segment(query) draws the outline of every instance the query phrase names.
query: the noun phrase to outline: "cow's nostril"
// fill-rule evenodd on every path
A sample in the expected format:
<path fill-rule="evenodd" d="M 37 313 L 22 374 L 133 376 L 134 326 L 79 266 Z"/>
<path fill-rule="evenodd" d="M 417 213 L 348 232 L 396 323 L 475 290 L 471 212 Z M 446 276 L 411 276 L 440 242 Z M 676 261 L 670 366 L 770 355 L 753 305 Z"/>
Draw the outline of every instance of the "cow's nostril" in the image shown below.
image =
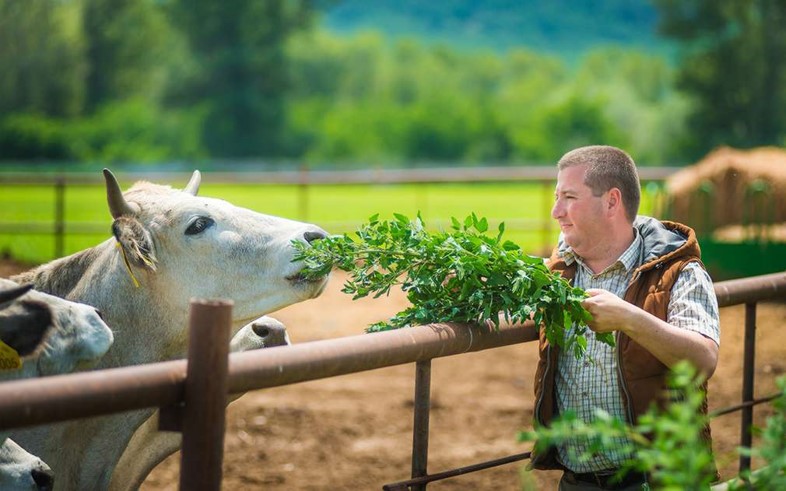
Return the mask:
<path fill-rule="evenodd" d="M 308 231 L 303 234 L 303 236 L 307 243 L 311 243 L 317 240 L 325 239 L 328 236 L 324 232 L 320 231 Z"/>
<path fill-rule="evenodd" d="M 33 479 L 39 490 L 45 490 L 49 491 L 53 489 L 54 477 L 53 473 L 49 468 L 40 469 L 36 468 L 36 469 L 31 470 L 31 475 Z"/>
<path fill-rule="evenodd" d="M 273 318 L 268 317 L 264 317 L 254 321 L 251 325 L 252 333 L 257 336 L 253 342 L 262 344 L 266 347 L 284 346 L 290 344 L 285 327 L 282 323 Z"/>
<path fill-rule="evenodd" d="M 260 324 L 253 324 L 252 328 L 255 334 L 256 334 L 260 337 L 267 337 L 270 333 L 269 329 L 265 326 Z"/>

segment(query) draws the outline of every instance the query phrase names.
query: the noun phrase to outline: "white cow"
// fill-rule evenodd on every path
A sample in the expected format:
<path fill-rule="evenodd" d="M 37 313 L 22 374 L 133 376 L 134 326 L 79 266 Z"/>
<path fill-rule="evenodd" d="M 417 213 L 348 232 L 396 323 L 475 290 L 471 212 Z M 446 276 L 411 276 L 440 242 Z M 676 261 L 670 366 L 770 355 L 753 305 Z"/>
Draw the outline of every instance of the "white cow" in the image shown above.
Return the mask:
<path fill-rule="evenodd" d="M 233 301 L 233 325 L 239 327 L 263 315 L 291 304 L 319 296 L 328 278 L 308 279 L 301 274 L 302 265 L 292 261 L 294 252 L 292 241 L 307 243 L 326 237 L 326 233 L 317 226 L 260 214 L 217 199 L 196 197 L 201 175 L 196 171 L 184 191 L 146 182 L 138 183 L 123 195 L 112 173 L 104 169 L 109 209 L 113 217 L 112 230 L 114 237 L 90 249 L 56 260 L 13 278 L 19 281 L 34 283 L 37 289 L 72 300 L 97 306 L 115 333 L 114 347 L 99 363 L 98 368 L 113 367 L 154 362 L 184 357 L 186 349 L 189 300 L 193 298 L 227 298 Z M 150 409 L 87 419 L 14 432 L 14 440 L 49 463 L 58 476 L 58 488 L 69 490 L 107 490 L 114 469 L 134 432 L 154 411 Z"/>
<path fill-rule="evenodd" d="M 31 290 L 32 285 L 19 285 L 6 279 L 0 279 L 0 341 L 16 352 L 21 367 L 12 369 L 11 364 L 0 367 L 0 381 L 66 373 L 91 366 L 103 356 L 112 344 L 112 333 L 94 308 Z M 15 442 L 7 437 L 7 432 L 0 432 L 0 490 L 8 491 L 25 490 L 51 490 L 53 483 L 53 473 L 50 467 L 39 458 L 27 452 Z M 5 358 L 6 361 L 17 360 L 15 356 Z"/>
<path fill-rule="evenodd" d="M 0 279 L 0 339 L 18 352 L 23 366 L 17 370 L 0 370 L 0 381 L 68 373 L 93 366 L 106 354 L 113 342 L 113 334 L 94 307 L 70 301 L 34 290 L 32 284 L 20 285 L 7 279 Z"/>
<path fill-rule="evenodd" d="M 50 491 L 54 484 L 54 475 L 50 467 L 39 458 L 29 453 L 9 438 L 0 437 L 1 442 L 0 447 L 0 489 L 7 491 Z"/>
<path fill-rule="evenodd" d="M 151 471 L 161 462 L 180 448 L 182 443 L 182 437 L 180 433 L 158 431 L 158 410 L 134 434 L 113 473 L 109 490 L 114 491 L 130 491 L 137 490 Z M 281 322 L 271 317 L 263 316 L 240 329 L 230 342 L 230 353 L 279 346 L 285 346 L 290 344 L 285 327 Z M 238 399 L 242 394 L 233 394 L 229 400 Z"/>

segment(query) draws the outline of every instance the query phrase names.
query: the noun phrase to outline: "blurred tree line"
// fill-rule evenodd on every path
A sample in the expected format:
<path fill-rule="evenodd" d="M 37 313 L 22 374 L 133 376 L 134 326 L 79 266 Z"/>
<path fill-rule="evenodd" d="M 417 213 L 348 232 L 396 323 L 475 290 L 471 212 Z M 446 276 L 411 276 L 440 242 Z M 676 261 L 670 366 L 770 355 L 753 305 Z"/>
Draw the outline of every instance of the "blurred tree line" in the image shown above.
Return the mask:
<path fill-rule="evenodd" d="M 693 96 L 695 108 L 689 115 L 686 125 L 687 133 L 681 147 L 689 156 L 701 155 L 708 148 L 724 144 L 743 148 L 762 145 L 786 146 L 786 0 L 654 0 L 661 14 L 661 33 L 680 41 L 683 51 L 677 85 L 679 89 Z"/>
<path fill-rule="evenodd" d="M 552 162 L 571 147 L 600 142 L 622 146 L 644 165 L 683 163 L 722 143 L 743 146 L 786 143 L 784 43 L 783 23 L 786 5 L 776 0 L 656 0 L 665 34 L 684 40 L 685 53 L 677 70 L 663 57 L 617 48 L 598 48 L 571 66 L 559 58 L 521 49 L 504 52 L 459 50 L 410 39 L 392 41 L 372 32 L 345 37 L 317 28 L 318 8 L 311 0 L 0 0 L 0 160 L 122 162 L 214 161 L 252 159 L 308 162 L 311 166 L 344 164 L 375 165 L 442 161 L 503 164 Z"/>

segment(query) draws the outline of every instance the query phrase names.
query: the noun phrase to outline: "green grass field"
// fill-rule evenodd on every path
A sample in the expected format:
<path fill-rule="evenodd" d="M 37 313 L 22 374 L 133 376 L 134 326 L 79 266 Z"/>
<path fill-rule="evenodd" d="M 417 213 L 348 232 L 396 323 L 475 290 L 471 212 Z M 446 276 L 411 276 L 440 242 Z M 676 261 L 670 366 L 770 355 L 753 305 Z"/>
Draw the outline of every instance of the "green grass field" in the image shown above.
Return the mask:
<path fill-rule="evenodd" d="M 393 211 L 414 217 L 419 210 L 429 229 L 447 228 L 451 216 L 462 219 L 471 213 L 488 218 L 491 225 L 490 233 L 496 233 L 496 227 L 503 220 L 506 225 L 505 237 L 519 244 L 525 251 L 535 254 L 544 252 L 556 239 L 559 230 L 549 217 L 554 186 L 534 183 L 497 183 L 376 185 L 324 185 L 305 187 L 289 185 L 233 184 L 209 184 L 209 176 L 204 176 L 199 195 L 224 199 L 238 205 L 263 213 L 311 222 L 321 226 L 331 233 L 351 232 L 377 212 L 382 219 L 392 218 Z M 55 258 L 54 224 L 55 220 L 55 191 L 52 185 L 18 185 L 0 184 L 0 251 L 24 262 L 38 263 Z M 68 185 L 64 195 L 66 231 L 62 254 L 69 254 L 95 245 L 110 237 L 111 220 L 107 207 L 103 185 Z"/>

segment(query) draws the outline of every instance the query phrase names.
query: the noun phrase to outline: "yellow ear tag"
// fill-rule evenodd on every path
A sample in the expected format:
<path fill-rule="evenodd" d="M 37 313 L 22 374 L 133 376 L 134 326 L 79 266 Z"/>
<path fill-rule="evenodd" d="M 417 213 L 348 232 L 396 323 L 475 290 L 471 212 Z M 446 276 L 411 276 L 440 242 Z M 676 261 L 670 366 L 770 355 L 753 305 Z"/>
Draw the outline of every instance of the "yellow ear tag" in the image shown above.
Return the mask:
<path fill-rule="evenodd" d="M 125 265 L 130 276 L 136 288 L 141 287 L 138 281 L 135 277 L 133 273 L 129 262 L 126 256 L 125 250 L 122 246 L 119 241 L 116 241 L 116 247 L 119 249 Z"/>
<path fill-rule="evenodd" d="M 17 351 L 0 340 L 0 371 L 13 370 L 17 370 L 22 367 L 22 363 Z"/>

